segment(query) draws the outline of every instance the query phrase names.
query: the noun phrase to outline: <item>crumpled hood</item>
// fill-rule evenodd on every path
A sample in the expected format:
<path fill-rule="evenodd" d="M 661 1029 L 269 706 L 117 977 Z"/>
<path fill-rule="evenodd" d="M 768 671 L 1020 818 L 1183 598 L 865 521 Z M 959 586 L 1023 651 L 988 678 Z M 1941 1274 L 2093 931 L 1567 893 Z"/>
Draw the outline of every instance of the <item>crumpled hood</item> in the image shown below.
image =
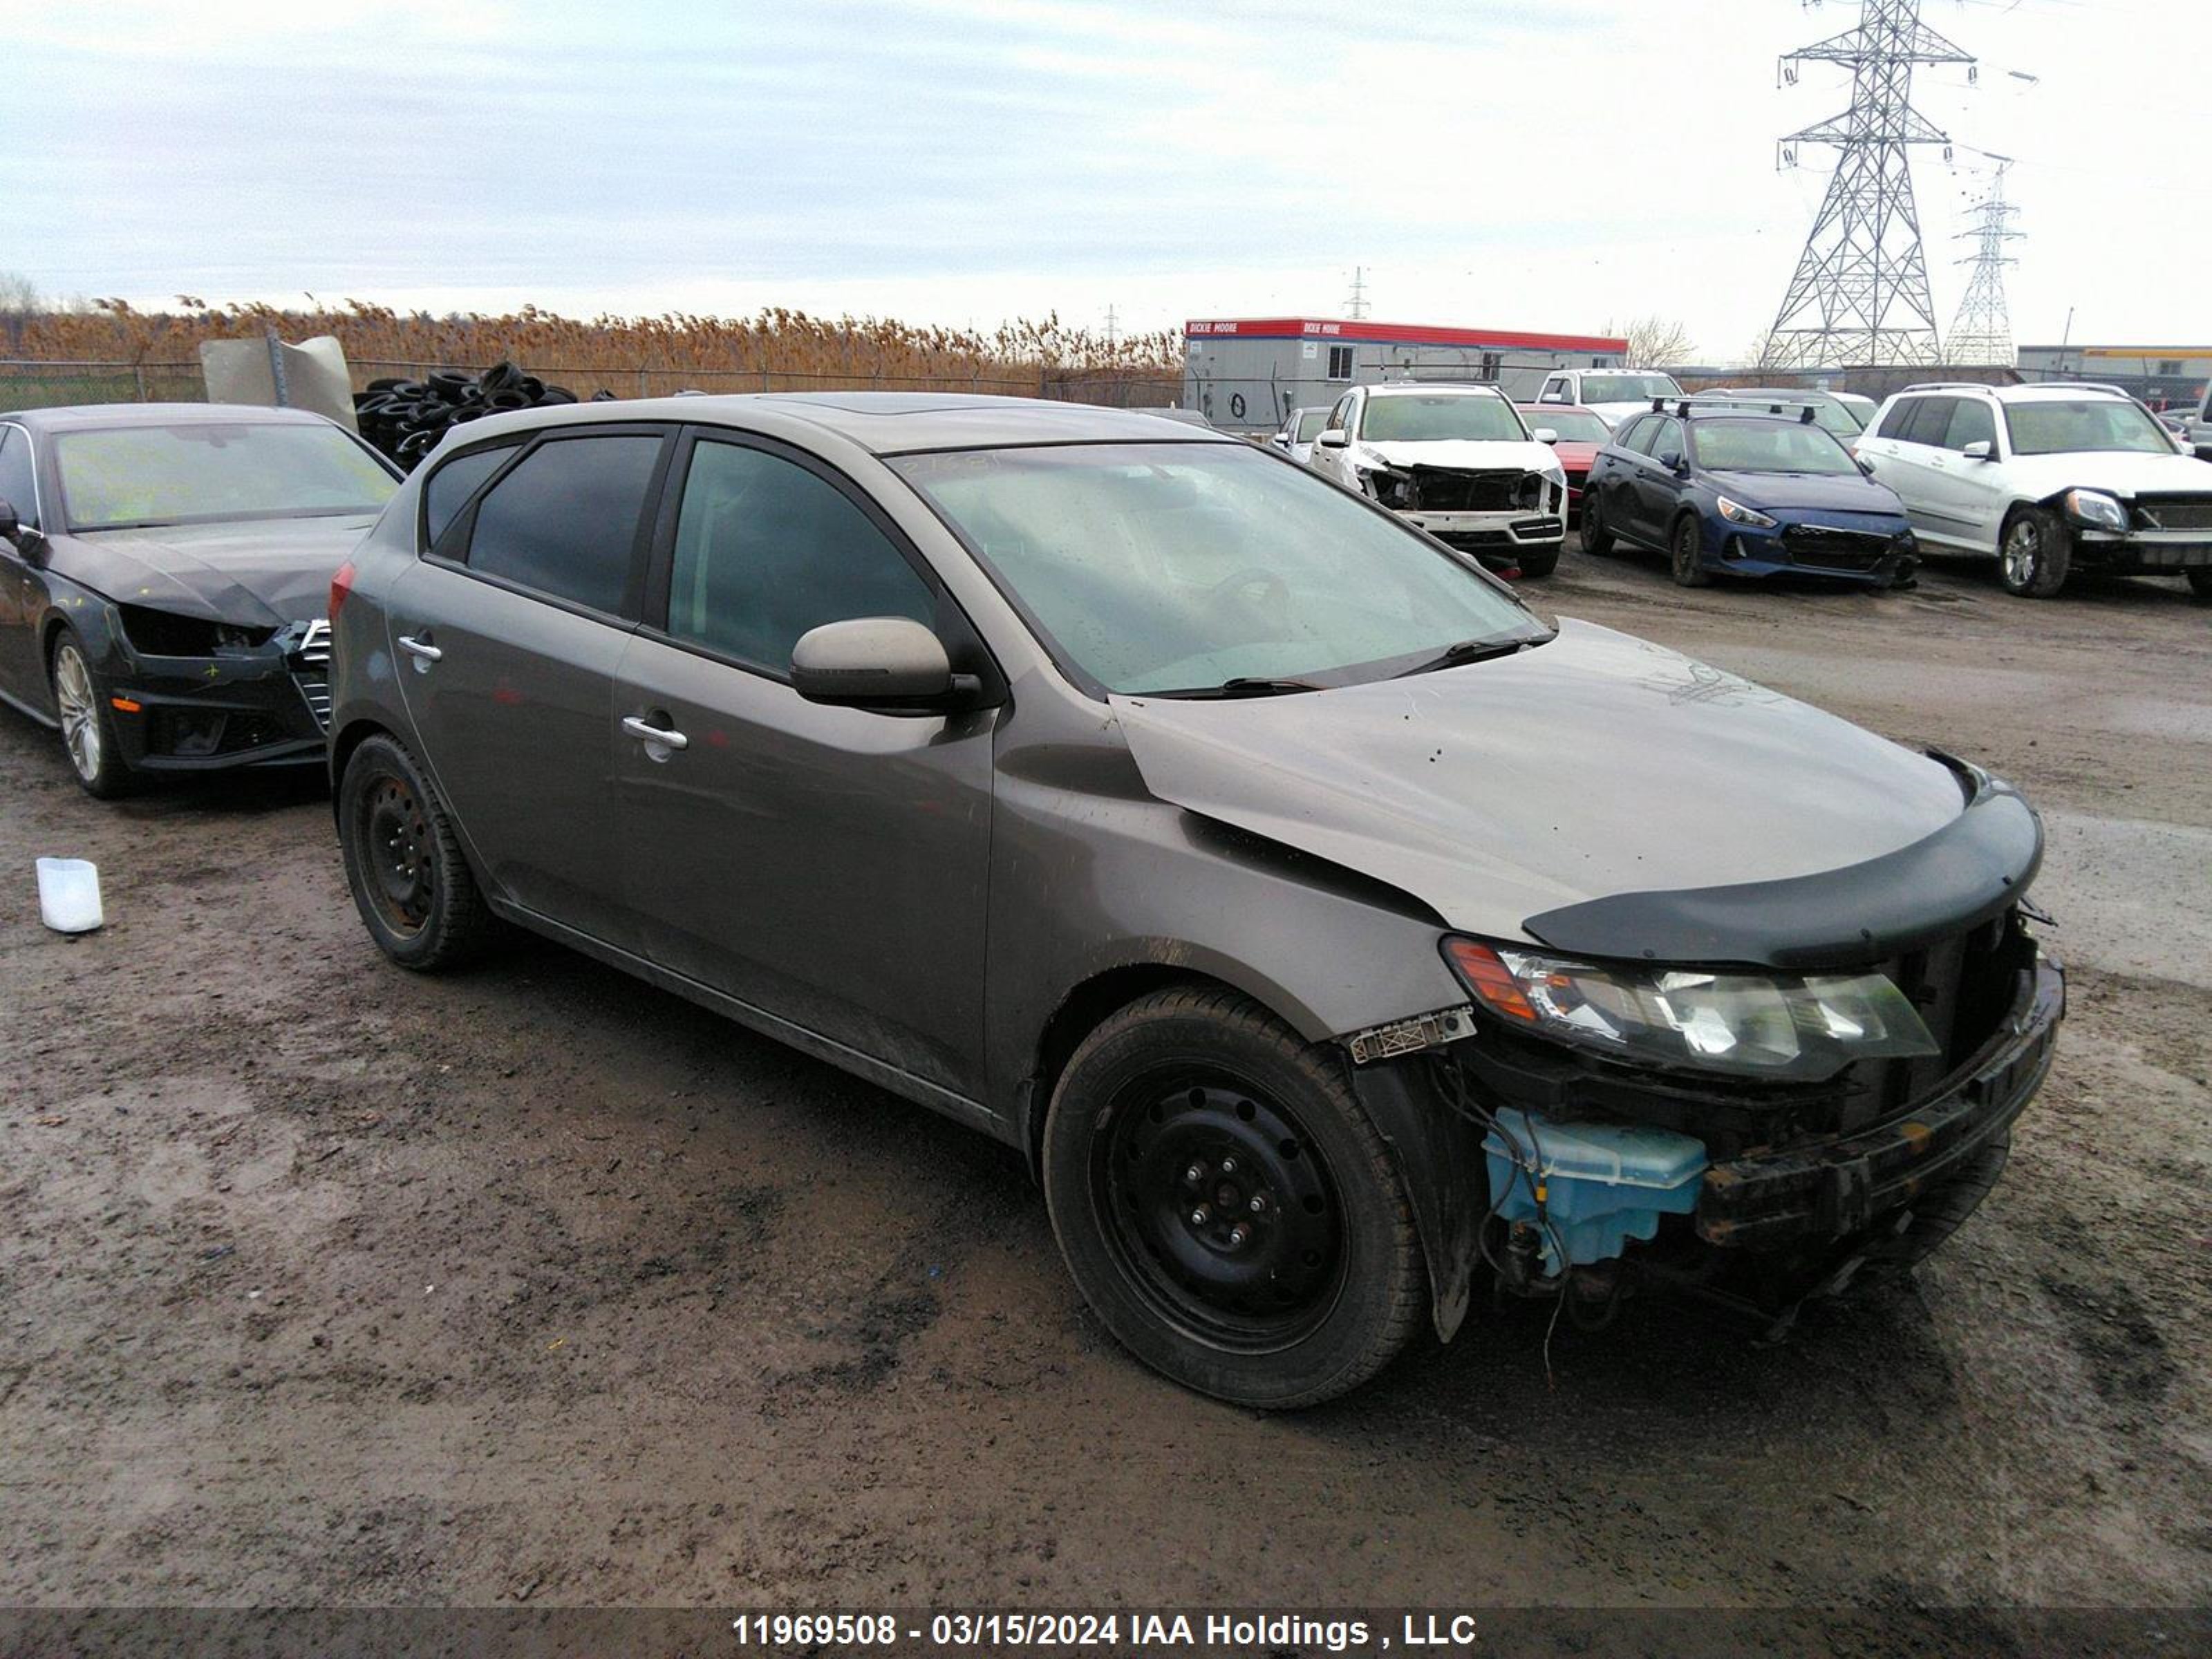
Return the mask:
<path fill-rule="evenodd" d="M 2190 455 L 2118 453 L 2065 453 L 2048 455 L 2015 457 L 2003 465 L 2009 477 L 2029 495 L 2042 498 L 2071 487 L 2098 489 L 2129 496 L 2145 494 L 2196 493 L 2212 495 L 2212 465 Z M 1972 468 L 1977 463 L 1954 460 L 1954 467 Z"/>
<path fill-rule="evenodd" d="M 1116 696 L 1112 703 L 1145 783 L 1158 798 L 1372 877 L 1419 899 L 1455 928 L 1512 937 L 1531 915 L 1614 894 L 1748 883 L 1813 874 L 1861 862 L 1916 842 L 1959 817 L 1966 804 L 1958 778 L 1943 765 L 1820 711 L 1656 645 L 1569 619 L 1553 641 L 1508 657 L 1395 680 L 1311 693 L 1212 702 Z"/>
<path fill-rule="evenodd" d="M 1516 470 L 1540 472 L 1553 470 L 1557 464 L 1550 447 L 1528 440 L 1474 441 L 1459 440 L 1421 442 L 1359 443 L 1359 454 L 1398 469 L 1422 466 L 1467 470 Z"/>
<path fill-rule="evenodd" d="M 1730 498 L 1753 508 L 1839 511 L 1904 516 L 1902 503 L 1891 489 L 1855 471 L 1841 476 L 1765 472 L 1747 473 L 1715 470 L 1705 474 L 1716 488 Z"/>
<path fill-rule="evenodd" d="M 313 619 L 325 614 L 331 577 L 376 520 L 372 514 L 328 518 L 295 519 L 99 532 L 57 538 L 51 563 L 58 572 L 116 600 L 240 625 L 264 627 Z"/>

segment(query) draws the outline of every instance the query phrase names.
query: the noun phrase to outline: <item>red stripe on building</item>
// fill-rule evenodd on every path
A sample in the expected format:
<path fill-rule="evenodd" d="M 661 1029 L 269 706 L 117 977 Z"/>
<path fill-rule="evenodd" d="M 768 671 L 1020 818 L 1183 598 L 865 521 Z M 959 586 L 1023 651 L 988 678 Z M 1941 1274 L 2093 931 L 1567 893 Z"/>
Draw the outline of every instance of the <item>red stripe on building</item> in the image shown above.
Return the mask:
<path fill-rule="evenodd" d="M 1365 321 L 1286 318 L 1189 320 L 1185 324 L 1185 338 L 1325 339 L 1334 341 L 1620 354 L 1626 350 L 1626 339 L 1619 337 L 1479 330 Z"/>

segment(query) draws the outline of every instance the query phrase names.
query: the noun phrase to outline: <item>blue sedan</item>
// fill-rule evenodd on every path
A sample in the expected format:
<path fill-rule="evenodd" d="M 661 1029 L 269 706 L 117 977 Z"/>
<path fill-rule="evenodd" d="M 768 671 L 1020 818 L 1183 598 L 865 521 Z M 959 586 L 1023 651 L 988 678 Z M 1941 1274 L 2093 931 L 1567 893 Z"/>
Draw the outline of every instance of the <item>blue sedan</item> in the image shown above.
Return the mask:
<path fill-rule="evenodd" d="M 1802 574 L 1882 586 L 1909 585 L 1917 562 L 1917 544 L 1899 496 L 1870 477 L 1833 435 L 1808 420 L 1686 404 L 1631 417 L 1621 423 L 1593 462 L 1583 491 L 1582 538 L 1586 551 L 1601 556 L 1620 543 L 1668 552 L 1674 581 L 1685 586 L 1705 586 L 1717 574 L 1747 576 Z"/>

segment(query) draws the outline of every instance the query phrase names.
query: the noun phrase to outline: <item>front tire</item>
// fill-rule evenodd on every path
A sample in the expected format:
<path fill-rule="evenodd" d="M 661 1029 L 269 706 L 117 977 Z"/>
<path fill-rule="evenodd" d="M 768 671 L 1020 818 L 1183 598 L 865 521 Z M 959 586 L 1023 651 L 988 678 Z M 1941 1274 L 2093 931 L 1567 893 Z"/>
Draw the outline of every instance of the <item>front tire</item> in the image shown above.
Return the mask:
<path fill-rule="evenodd" d="M 2185 574 L 2193 597 L 2198 603 L 2212 603 L 2212 567 L 2195 567 L 2186 569 Z"/>
<path fill-rule="evenodd" d="M 404 746 L 380 733 L 364 740 L 349 757 L 339 786 L 337 820 L 345 873 L 357 908 L 379 948 L 395 963 L 415 971 L 431 971 L 457 964 L 476 951 L 490 932 L 492 919 L 462 853 L 453 822 L 423 771 Z"/>
<path fill-rule="evenodd" d="M 1999 574 L 2005 590 L 2019 597 L 2045 598 L 2056 595 L 2064 585 L 2069 571 L 2073 549 L 2071 537 L 2059 514 L 2046 507 L 2021 507 L 2007 520 L 2000 543 Z"/>
<path fill-rule="evenodd" d="M 1278 1410 L 1316 1404 L 1370 1379 L 1402 1348 L 1422 1314 L 1425 1280 L 1406 1193 L 1388 1148 L 1356 1102 L 1339 1059 L 1310 1044 L 1252 1001 L 1222 988 L 1182 987 L 1152 994 L 1109 1017 L 1079 1046 L 1058 1081 L 1044 1133 L 1044 1194 L 1058 1241 L 1078 1287 L 1110 1332 L 1146 1364 L 1186 1387 L 1244 1406 Z"/>
<path fill-rule="evenodd" d="M 49 678 L 66 754 L 79 785 L 94 798 L 112 800 L 130 793 L 137 781 L 122 757 L 109 709 L 107 690 L 93 667 L 88 653 L 74 629 L 64 627 L 55 642 L 49 661 Z"/>
<path fill-rule="evenodd" d="M 1528 551 L 1518 558 L 1518 567 L 1522 578 L 1548 577 L 1555 573 L 1561 552 L 1558 547 Z"/>
<path fill-rule="evenodd" d="M 1596 489 L 1586 488 L 1581 505 L 1580 536 L 1583 550 L 1591 555 L 1602 556 L 1610 554 L 1615 547 L 1615 538 L 1604 522 L 1601 496 Z"/>
<path fill-rule="evenodd" d="M 1712 578 L 1702 563 L 1702 529 L 1696 516 L 1686 514 L 1677 521 L 1670 542 L 1670 571 L 1674 583 L 1687 589 L 1710 586 Z"/>

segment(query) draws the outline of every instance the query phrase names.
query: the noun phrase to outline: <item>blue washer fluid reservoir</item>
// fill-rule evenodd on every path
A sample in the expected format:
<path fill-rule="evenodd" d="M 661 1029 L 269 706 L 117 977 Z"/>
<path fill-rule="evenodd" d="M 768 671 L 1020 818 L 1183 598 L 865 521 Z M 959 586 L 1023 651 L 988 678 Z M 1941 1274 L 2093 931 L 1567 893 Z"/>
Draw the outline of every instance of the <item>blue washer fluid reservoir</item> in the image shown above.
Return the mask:
<path fill-rule="evenodd" d="M 1583 1265 L 1620 1256 L 1630 1239 L 1648 1240 L 1655 1236 L 1661 1215 L 1692 1212 L 1708 1162 L 1703 1143 L 1688 1136 L 1657 1128 L 1565 1122 L 1504 1108 L 1484 1140 L 1488 1177 L 1498 1214 L 1510 1223 L 1538 1220 L 1537 1188 L 1544 1189 L 1544 1213 L 1550 1224 L 1541 1241 L 1542 1261 L 1547 1273 L 1559 1272 L 1559 1251 L 1564 1247 L 1568 1265 Z"/>

